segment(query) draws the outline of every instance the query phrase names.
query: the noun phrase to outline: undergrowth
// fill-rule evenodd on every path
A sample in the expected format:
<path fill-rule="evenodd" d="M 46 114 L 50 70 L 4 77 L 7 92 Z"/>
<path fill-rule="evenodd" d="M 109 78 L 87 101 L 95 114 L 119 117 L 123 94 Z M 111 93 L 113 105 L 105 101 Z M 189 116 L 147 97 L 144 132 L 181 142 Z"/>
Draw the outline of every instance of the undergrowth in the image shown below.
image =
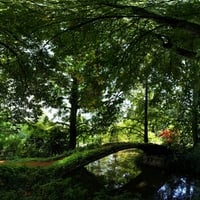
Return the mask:
<path fill-rule="evenodd" d="M 66 177 L 62 177 L 62 175 L 56 173 L 51 169 L 45 170 L 41 168 L 28 168 L 20 166 L 21 167 L 5 166 L 0 166 L 0 199 L 3 200 L 62 200 L 75 200 L 79 199 L 84 200 L 120 200 L 124 199 L 128 200 L 130 199 L 128 194 L 121 195 L 115 196 L 109 194 L 109 193 L 103 186 L 99 179 L 97 179 L 94 175 L 83 168 L 77 171 Z"/>

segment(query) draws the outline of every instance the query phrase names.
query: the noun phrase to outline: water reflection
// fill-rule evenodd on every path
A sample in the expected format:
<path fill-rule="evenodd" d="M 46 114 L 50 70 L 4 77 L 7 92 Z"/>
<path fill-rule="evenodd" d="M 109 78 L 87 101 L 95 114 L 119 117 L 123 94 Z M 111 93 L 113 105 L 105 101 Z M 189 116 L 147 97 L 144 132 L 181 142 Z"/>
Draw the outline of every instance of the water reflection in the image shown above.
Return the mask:
<path fill-rule="evenodd" d="M 108 156 L 89 164 L 87 167 L 87 169 L 96 175 L 102 177 L 104 180 L 106 188 L 113 189 L 119 188 L 125 184 L 131 179 L 133 178 L 141 172 L 134 164 L 134 160 L 135 160 L 138 154 L 137 152 L 130 150 L 126 150 Z"/>
<path fill-rule="evenodd" d="M 198 193 L 195 194 L 194 192 L 195 188 L 195 181 L 189 177 L 181 177 L 183 176 L 177 177 L 173 176 L 157 191 L 158 197 L 157 199 L 168 200 L 174 199 L 177 200 L 188 200 L 196 198 Z M 197 190 L 197 187 L 196 188 Z"/>
<path fill-rule="evenodd" d="M 130 150 L 129 151 L 125 150 L 111 155 L 92 163 L 87 166 L 87 169 L 103 179 L 105 183 L 105 186 L 109 189 L 116 189 L 120 194 L 124 192 L 132 193 L 133 195 L 138 194 L 142 199 L 149 200 L 200 200 L 200 179 L 187 176 L 172 175 L 167 173 L 163 170 L 157 168 L 145 167 L 139 170 L 134 163 L 134 159 L 135 160 L 139 154 L 134 151 Z"/>

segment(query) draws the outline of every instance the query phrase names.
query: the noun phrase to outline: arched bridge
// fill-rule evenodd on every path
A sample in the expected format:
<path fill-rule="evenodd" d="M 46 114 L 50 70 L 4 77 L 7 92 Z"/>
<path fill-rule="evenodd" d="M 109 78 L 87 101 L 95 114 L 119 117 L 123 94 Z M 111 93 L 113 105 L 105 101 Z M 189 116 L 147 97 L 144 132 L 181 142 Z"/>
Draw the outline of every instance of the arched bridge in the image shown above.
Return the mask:
<path fill-rule="evenodd" d="M 64 174 L 69 174 L 73 171 L 85 166 L 86 165 L 97 160 L 109 155 L 117 152 L 123 150 L 136 148 L 142 150 L 145 154 L 150 155 L 160 155 L 166 156 L 171 155 L 174 153 L 172 151 L 165 146 L 156 144 L 132 143 L 108 143 L 110 144 L 105 144 L 96 148 L 79 152 L 77 152 L 77 155 L 73 154 L 72 155 L 57 161 L 51 166 L 53 167 L 58 166 L 65 170 Z"/>

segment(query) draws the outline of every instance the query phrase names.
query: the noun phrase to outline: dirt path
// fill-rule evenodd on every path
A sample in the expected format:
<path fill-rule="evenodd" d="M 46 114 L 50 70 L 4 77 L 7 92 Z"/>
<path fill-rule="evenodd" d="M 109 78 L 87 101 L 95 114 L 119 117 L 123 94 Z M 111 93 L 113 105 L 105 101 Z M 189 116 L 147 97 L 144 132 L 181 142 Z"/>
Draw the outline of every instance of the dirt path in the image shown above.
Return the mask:
<path fill-rule="evenodd" d="M 32 167 L 46 167 L 51 165 L 57 161 L 48 161 L 44 162 L 36 161 L 32 161 L 24 163 L 25 166 Z"/>
<path fill-rule="evenodd" d="M 55 163 L 57 161 L 36 161 L 20 162 L 16 162 L 14 163 L 13 161 L 13 163 L 9 161 L 4 160 L 0 160 L 0 166 L 2 165 L 9 164 L 19 166 L 35 167 L 46 167 L 51 165 Z"/>

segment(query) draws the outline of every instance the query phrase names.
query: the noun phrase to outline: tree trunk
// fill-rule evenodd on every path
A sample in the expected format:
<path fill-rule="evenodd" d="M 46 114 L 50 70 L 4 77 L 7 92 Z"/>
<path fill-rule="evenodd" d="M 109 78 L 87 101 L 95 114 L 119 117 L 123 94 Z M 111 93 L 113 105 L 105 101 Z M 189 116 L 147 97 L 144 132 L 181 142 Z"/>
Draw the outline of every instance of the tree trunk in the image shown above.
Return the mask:
<path fill-rule="evenodd" d="M 147 143 L 148 143 L 148 78 L 146 78 L 145 85 L 145 98 L 144 102 L 145 100 L 144 105 L 144 142 Z"/>
<path fill-rule="evenodd" d="M 193 98 L 192 113 L 192 131 L 193 139 L 194 147 L 198 142 L 198 101 L 199 103 L 198 98 L 198 86 L 195 86 L 194 84 L 193 94 Z"/>
<path fill-rule="evenodd" d="M 199 67 L 197 63 L 195 61 L 193 69 L 192 86 L 192 119 L 192 131 L 193 141 L 194 147 L 199 141 L 199 134 L 200 128 L 199 129 L 200 116 L 200 112 L 199 114 L 200 108 L 199 102 L 200 104 L 200 88 L 199 83 L 200 85 L 199 72 Z"/>
<path fill-rule="evenodd" d="M 77 128 L 77 119 L 78 103 L 78 84 L 76 78 L 73 77 L 71 92 L 70 101 L 71 106 L 70 109 L 70 116 L 69 135 L 70 133 L 69 142 L 69 148 L 71 149 L 75 149 L 76 147 Z"/>

